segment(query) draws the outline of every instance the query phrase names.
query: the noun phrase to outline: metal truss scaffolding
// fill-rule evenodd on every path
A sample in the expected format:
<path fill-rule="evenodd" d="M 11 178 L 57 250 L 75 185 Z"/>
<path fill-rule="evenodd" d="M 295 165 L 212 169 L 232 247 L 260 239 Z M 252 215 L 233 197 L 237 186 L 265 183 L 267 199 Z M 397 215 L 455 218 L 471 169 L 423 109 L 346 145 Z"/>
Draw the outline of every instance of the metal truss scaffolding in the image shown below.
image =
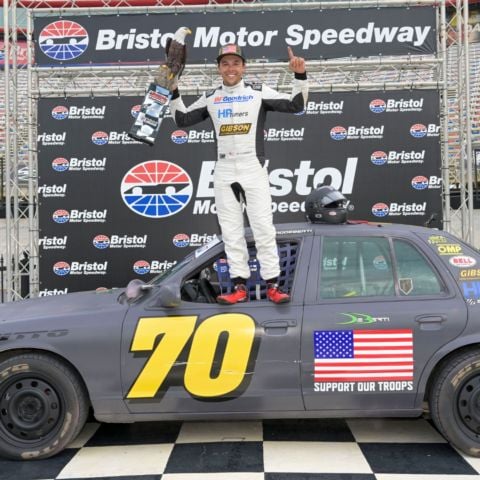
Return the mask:
<path fill-rule="evenodd" d="M 442 43 L 442 50 L 446 50 L 447 56 L 444 68 L 445 90 L 443 134 L 443 154 L 442 163 L 444 171 L 444 216 L 445 228 L 471 244 L 475 244 L 473 211 L 474 211 L 474 171 L 472 143 L 472 121 L 473 109 L 477 106 L 472 101 L 471 78 L 475 78 L 475 74 L 472 70 L 468 27 L 469 21 L 469 2 L 465 0 L 456 0 L 454 13 L 445 24 L 445 32 L 441 35 Z M 460 192 L 460 207 L 455 210 L 450 210 L 451 190 Z"/>
<path fill-rule="evenodd" d="M 468 0 L 457 0 L 457 22 L 447 22 L 445 0 L 377 0 L 272 3 L 255 1 L 229 3 L 210 1 L 205 5 L 191 5 L 192 0 L 177 1 L 157 0 L 156 6 L 140 7 L 132 5 L 126 0 L 115 0 L 115 7 L 107 0 L 91 3 L 100 6 L 86 8 L 87 1 L 22 1 L 12 0 L 4 5 L 5 56 L 12 62 L 5 62 L 4 78 L 5 98 L 5 144 L 7 223 L 7 257 L 13 261 L 7 261 L 8 300 L 22 299 L 22 278 L 28 276 L 30 296 L 39 292 L 38 271 L 39 239 L 35 205 L 37 204 L 36 159 L 36 101 L 40 97 L 100 95 L 143 95 L 156 67 L 152 66 L 104 66 L 37 68 L 32 65 L 33 51 L 33 20 L 35 16 L 89 15 L 143 13 L 169 13 L 221 11 L 231 12 L 249 10 L 262 11 L 347 8 L 352 10 L 369 7 L 377 8 L 427 6 L 438 7 L 438 46 L 436 55 L 354 58 L 307 61 L 310 91 L 325 92 L 418 89 L 437 89 L 441 92 L 442 132 L 442 157 L 444 192 L 444 220 L 446 229 L 451 229 L 449 186 L 453 180 L 463 187 L 462 208 L 458 211 L 465 223 L 460 236 L 472 242 L 472 179 L 471 156 L 468 44 L 463 26 L 468 21 Z M 292 76 L 285 63 L 260 62 L 249 62 L 248 80 L 264 82 L 280 90 L 289 89 Z M 189 65 L 182 78 L 182 91 L 191 94 L 199 93 L 212 87 L 218 80 L 215 64 Z M 26 32 L 28 52 L 28 65 L 23 69 L 17 67 L 15 58 L 18 32 L 17 15 L 26 5 L 28 18 Z M 28 163 L 29 178 L 27 189 L 21 188 L 18 179 L 18 171 L 22 161 Z M 449 125 L 457 121 L 459 134 L 454 146 L 449 140 Z M 20 226 L 28 220 L 28 242 L 21 240 Z M 451 71 L 459 72 L 457 79 L 447 78 Z M 21 255 L 26 249 L 29 253 L 28 262 Z M 452 46 L 446 47 L 449 36 L 453 41 Z M 452 70 L 448 63 L 456 62 Z"/>

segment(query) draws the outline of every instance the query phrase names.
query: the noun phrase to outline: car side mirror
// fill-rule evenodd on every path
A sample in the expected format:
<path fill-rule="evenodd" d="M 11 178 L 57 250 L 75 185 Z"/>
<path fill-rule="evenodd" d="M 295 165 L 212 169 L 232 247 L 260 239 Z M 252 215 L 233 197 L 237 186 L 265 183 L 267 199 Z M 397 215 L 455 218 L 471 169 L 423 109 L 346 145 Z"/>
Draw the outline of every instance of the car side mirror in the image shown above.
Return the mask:
<path fill-rule="evenodd" d="M 125 295 L 128 300 L 133 300 L 139 297 L 141 293 L 153 287 L 139 279 L 132 279 L 128 284 L 125 290 Z"/>
<path fill-rule="evenodd" d="M 157 301 L 156 303 L 163 307 L 172 308 L 178 307 L 181 303 L 180 285 L 173 283 L 167 283 L 160 286 L 159 290 L 159 294 L 157 297 Z"/>

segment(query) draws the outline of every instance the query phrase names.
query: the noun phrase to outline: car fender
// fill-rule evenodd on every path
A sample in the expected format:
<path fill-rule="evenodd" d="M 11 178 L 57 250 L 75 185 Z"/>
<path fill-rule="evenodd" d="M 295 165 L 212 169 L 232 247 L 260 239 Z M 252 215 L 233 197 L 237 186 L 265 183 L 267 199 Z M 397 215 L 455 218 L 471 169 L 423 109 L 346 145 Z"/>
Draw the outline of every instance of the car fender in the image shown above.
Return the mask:
<path fill-rule="evenodd" d="M 95 415 L 99 412 L 120 413 L 127 413 L 123 400 L 120 371 L 119 356 L 121 328 L 117 332 L 118 339 L 105 353 L 105 359 L 99 359 L 97 347 L 97 356 L 92 359 L 91 346 L 88 342 L 89 328 L 76 328 L 52 329 L 46 328 L 42 330 L 31 328 L 34 324 L 30 321 L 22 326 L 21 332 L 13 330 L 14 333 L 0 334 L 0 358 L 6 356 L 9 352 L 28 351 L 35 351 L 49 353 L 66 362 L 76 371 L 86 387 Z M 112 372 L 107 376 L 94 374 L 98 368 Z M 108 384 L 104 381 L 108 377 Z"/>
<path fill-rule="evenodd" d="M 415 400 L 415 405 L 416 407 L 421 404 L 424 400 L 425 393 L 427 384 L 431 377 L 432 373 L 439 364 L 451 353 L 465 348 L 474 346 L 480 348 L 480 333 L 471 333 L 469 335 L 458 337 L 441 347 L 430 359 L 424 367 L 419 377 L 418 382 L 417 396 Z"/>

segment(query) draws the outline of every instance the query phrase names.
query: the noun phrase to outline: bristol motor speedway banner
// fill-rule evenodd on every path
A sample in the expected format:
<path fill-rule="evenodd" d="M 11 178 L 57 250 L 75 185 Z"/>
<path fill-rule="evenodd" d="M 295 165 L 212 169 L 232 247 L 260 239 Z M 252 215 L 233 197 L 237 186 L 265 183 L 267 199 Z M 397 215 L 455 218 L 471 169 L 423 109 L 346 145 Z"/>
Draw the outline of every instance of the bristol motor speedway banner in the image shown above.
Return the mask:
<path fill-rule="evenodd" d="M 38 168 L 39 173 L 40 271 L 41 295 L 63 293 L 100 287 L 121 287 L 134 277 L 148 280 L 154 275 L 162 272 L 193 250 L 219 234 L 213 192 L 213 173 L 215 166 L 214 132 L 210 119 L 187 129 L 179 129 L 170 117 L 165 119 L 154 147 L 133 141 L 126 134 L 142 102 L 142 97 L 86 97 L 82 98 L 43 98 L 39 99 Z M 264 133 L 275 223 L 304 221 L 304 200 L 314 187 L 329 183 L 344 193 L 356 207 L 350 218 L 423 225 L 434 214 L 438 218 L 429 225 L 438 227 L 442 214 L 440 169 L 439 104 L 438 91 L 418 91 L 397 92 L 312 93 L 302 115 L 269 113 Z M 186 104 L 190 104 L 195 97 L 185 97 Z"/>
<path fill-rule="evenodd" d="M 188 63 L 214 62 L 220 46 L 229 43 L 239 43 L 248 59 L 287 60 L 287 46 L 292 47 L 295 53 L 308 59 L 351 57 L 362 57 L 376 55 L 433 54 L 436 50 L 436 9 L 431 7 L 387 7 L 375 8 L 322 10 L 268 11 L 187 13 L 102 15 L 96 16 L 68 16 L 53 20 L 49 17 L 35 18 L 35 58 L 37 66 L 134 63 L 157 63 L 163 61 L 165 43 L 180 26 L 187 25 L 192 31 L 192 36 L 187 37 L 188 53 Z"/>

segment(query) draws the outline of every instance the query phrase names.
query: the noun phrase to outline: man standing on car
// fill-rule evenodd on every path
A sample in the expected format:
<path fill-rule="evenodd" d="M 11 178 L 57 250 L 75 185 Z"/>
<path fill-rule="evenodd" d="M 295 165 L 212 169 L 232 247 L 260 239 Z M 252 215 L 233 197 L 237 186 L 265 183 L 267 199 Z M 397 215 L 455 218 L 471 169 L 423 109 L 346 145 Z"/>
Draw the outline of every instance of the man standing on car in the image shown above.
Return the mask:
<path fill-rule="evenodd" d="M 280 271 L 275 228 L 273 224 L 270 188 L 264 153 L 264 125 L 267 111 L 298 113 L 303 111 L 308 95 L 308 86 L 304 59 L 293 54 L 288 46 L 289 68 L 295 75 L 291 94 L 280 93 L 263 84 L 251 84 L 244 82 L 243 78 L 246 68 L 246 59 L 238 45 L 231 44 L 221 47 L 217 59 L 218 70 L 224 83 L 213 90 L 206 92 L 187 109 L 177 89 L 174 90 L 170 106 L 173 118 L 179 127 L 190 126 L 211 117 L 216 135 L 218 156 L 215 168 L 214 183 L 215 202 L 231 276 L 235 286 L 234 292 L 217 297 L 218 303 L 233 304 L 248 300 L 246 281 L 250 275 L 248 250 L 244 235 L 243 202 L 246 206 L 246 210 L 255 241 L 261 276 L 267 283 L 267 298 L 274 303 L 284 303 L 290 300 L 290 296 L 279 289 L 277 282 Z"/>

